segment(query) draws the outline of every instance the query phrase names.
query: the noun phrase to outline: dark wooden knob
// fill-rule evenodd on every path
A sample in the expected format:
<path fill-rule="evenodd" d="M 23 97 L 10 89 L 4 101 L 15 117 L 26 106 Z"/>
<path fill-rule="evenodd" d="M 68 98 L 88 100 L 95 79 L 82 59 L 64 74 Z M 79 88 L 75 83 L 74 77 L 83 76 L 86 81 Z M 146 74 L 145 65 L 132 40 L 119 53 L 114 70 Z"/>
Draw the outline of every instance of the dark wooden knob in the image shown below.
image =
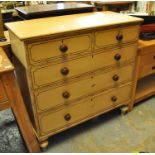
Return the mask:
<path fill-rule="evenodd" d="M 111 78 L 115 81 L 118 81 L 119 80 L 119 76 L 116 74 Z"/>
<path fill-rule="evenodd" d="M 114 103 L 115 102 L 117 101 L 117 97 L 116 96 L 112 96 L 111 99 Z"/>
<path fill-rule="evenodd" d="M 116 37 L 116 38 L 118 41 L 122 41 L 123 39 L 123 35 L 122 34 L 118 34 Z"/>
<path fill-rule="evenodd" d="M 116 54 L 114 57 L 115 60 L 118 61 L 121 59 L 121 55 L 120 54 Z"/>
<path fill-rule="evenodd" d="M 62 93 L 62 96 L 66 99 L 68 99 L 70 97 L 70 93 L 67 91 L 66 91 Z"/>
<path fill-rule="evenodd" d="M 152 70 L 155 70 L 155 66 L 154 67 L 153 65 Z"/>
<path fill-rule="evenodd" d="M 63 53 L 67 52 L 68 48 L 67 45 L 61 44 L 59 49 L 61 49 L 59 50 Z"/>
<path fill-rule="evenodd" d="M 63 75 L 67 75 L 69 73 L 69 69 L 66 67 L 65 67 L 61 69 L 61 74 Z"/>
<path fill-rule="evenodd" d="M 65 115 L 64 118 L 67 122 L 68 121 L 71 119 L 71 115 L 69 113 Z"/>

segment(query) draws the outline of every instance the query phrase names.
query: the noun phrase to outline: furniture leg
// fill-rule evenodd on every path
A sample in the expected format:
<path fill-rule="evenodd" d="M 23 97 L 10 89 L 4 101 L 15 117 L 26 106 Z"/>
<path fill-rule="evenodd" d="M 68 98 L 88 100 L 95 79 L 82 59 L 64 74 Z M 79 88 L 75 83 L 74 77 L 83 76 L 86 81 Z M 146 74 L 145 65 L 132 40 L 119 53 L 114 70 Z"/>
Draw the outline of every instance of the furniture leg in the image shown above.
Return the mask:
<path fill-rule="evenodd" d="M 3 80 L 5 83 L 6 90 L 9 97 L 10 98 L 12 99 L 11 106 L 12 109 L 15 115 L 17 121 L 22 133 L 24 139 L 28 149 L 30 153 L 35 152 L 40 152 L 40 150 L 38 142 L 35 134 L 33 130 L 32 125 L 28 116 L 28 114 L 25 107 L 20 91 L 16 80 L 13 71 L 12 73 L 8 73 L 8 75 L 7 76 L 3 76 Z"/>
<path fill-rule="evenodd" d="M 129 108 L 128 105 L 124 105 L 126 106 L 122 106 L 120 109 L 121 111 L 121 114 L 125 115 L 126 114 L 127 114 Z"/>
<path fill-rule="evenodd" d="M 48 146 L 49 142 L 48 144 L 48 139 L 45 140 L 41 142 L 40 143 L 40 147 L 42 151 L 43 151 L 47 150 Z"/>

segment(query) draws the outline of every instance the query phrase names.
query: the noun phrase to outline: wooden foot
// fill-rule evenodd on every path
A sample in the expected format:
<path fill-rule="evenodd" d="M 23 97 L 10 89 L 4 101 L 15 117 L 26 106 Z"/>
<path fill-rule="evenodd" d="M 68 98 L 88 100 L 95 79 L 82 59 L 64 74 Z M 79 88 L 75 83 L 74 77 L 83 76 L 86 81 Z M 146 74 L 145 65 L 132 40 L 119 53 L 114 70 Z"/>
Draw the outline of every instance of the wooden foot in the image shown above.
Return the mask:
<path fill-rule="evenodd" d="M 48 140 L 46 140 L 40 143 L 40 147 L 42 151 L 46 151 L 48 147 Z"/>
<path fill-rule="evenodd" d="M 120 108 L 121 110 L 121 114 L 122 114 L 124 115 L 128 113 L 128 109 L 129 109 L 127 105 L 124 106 Z"/>

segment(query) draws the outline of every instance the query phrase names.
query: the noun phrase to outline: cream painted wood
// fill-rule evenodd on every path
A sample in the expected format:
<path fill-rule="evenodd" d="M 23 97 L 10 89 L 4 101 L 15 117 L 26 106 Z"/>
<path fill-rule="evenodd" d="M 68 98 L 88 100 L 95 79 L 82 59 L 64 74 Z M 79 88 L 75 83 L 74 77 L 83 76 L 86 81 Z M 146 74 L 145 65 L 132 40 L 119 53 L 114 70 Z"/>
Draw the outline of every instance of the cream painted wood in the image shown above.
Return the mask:
<path fill-rule="evenodd" d="M 101 53 L 94 54 L 92 63 L 93 61 L 92 69 L 98 69 L 104 67 L 116 65 L 118 66 L 122 63 L 124 62 L 131 61 L 131 60 L 134 61 L 137 53 L 137 47 L 134 43 L 133 45 L 127 46 L 120 48 L 111 50 L 107 50 L 105 53 L 104 51 Z M 118 54 L 122 57 L 121 58 L 119 61 L 115 60 L 115 55 Z"/>
<path fill-rule="evenodd" d="M 94 113 L 106 110 L 106 109 L 117 106 L 117 105 L 125 103 L 131 99 L 131 95 L 132 85 L 130 84 L 131 85 L 120 86 L 119 88 L 115 88 L 111 89 L 106 92 L 101 93 L 93 97 L 93 103 L 94 101 L 93 109 Z M 114 103 L 111 98 L 113 97 L 114 95 L 117 99 Z"/>
<path fill-rule="evenodd" d="M 103 47 L 107 46 L 118 45 L 124 43 L 138 40 L 139 34 L 139 28 L 141 28 L 137 25 L 138 26 L 130 26 L 121 28 L 117 28 L 110 30 L 112 29 L 105 31 L 97 31 L 95 34 L 95 49 L 103 48 Z M 119 41 L 116 39 L 117 35 L 121 35 L 123 36 L 122 41 Z"/>
<path fill-rule="evenodd" d="M 91 46 L 92 42 L 91 38 L 91 34 L 86 34 L 82 35 L 78 35 L 65 38 L 60 38 L 55 40 L 51 40 L 39 42 L 28 45 L 29 52 L 30 58 L 30 60 L 32 64 L 35 63 L 42 61 L 46 61 L 45 62 L 50 59 L 52 62 L 54 59 L 58 59 L 59 57 L 63 60 L 65 60 L 66 56 L 67 58 L 68 59 L 72 53 L 73 56 L 73 54 L 81 52 L 91 52 Z M 60 50 L 60 46 L 63 45 L 67 46 L 68 50 L 64 53 Z M 74 58 L 76 56 L 75 54 Z"/>
<path fill-rule="evenodd" d="M 91 85 L 92 87 L 92 82 L 91 78 L 86 78 L 74 83 L 69 83 L 67 80 L 64 84 L 66 85 L 55 88 L 48 88 L 43 89 L 38 92 L 35 93 L 35 95 L 37 106 L 37 111 L 40 112 L 47 110 L 51 108 L 54 108 L 61 105 L 66 104 L 66 105 L 82 96 L 89 94 L 91 91 L 92 93 Z M 67 91 L 70 95 L 71 96 L 67 99 L 66 100 L 63 96 L 63 93 Z"/>
<path fill-rule="evenodd" d="M 24 66 L 26 68 L 27 68 L 27 64 L 26 55 L 24 42 L 20 41 L 17 37 L 18 36 L 14 35 L 10 30 L 9 33 L 9 34 L 11 42 L 11 47 L 13 52 L 19 60 Z"/>
<path fill-rule="evenodd" d="M 43 135 L 49 133 L 56 132 L 56 131 L 61 129 L 62 128 L 69 128 L 71 124 L 80 122 L 80 120 L 87 118 L 85 117 L 90 117 L 94 114 L 95 114 L 99 111 L 104 110 L 102 111 L 106 110 L 112 106 L 115 107 L 117 103 L 118 104 L 121 104 L 123 101 L 126 102 L 129 100 L 130 100 L 131 86 L 132 85 L 126 85 L 119 88 L 111 89 L 106 92 L 100 96 L 95 96 L 93 100 L 90 100 L 89 98 L 86 100 L 76 104 L 72 104 L 71 106 L 66 106 L 65 108 L 53 111 L 47 114 L 41 115 L 39 121 L 41 133 Z M 118 99 L 119 100 L 115 103 L 112 103 L 111 99 L 112 95 L 117 95 Z M 66 121 L 64 117 L 67 114 L 69 114 L 71 118 L 69 119 L 71 120 Z"/>
<path fill-rule="evenodd" d="M 55 17 L 43 18 L 32 20 L 21 21 L 12 23 L 6 23 L 5 26 L 10 30 L 21 40 L 26 40 L 34 38 L 39 38 L 51 35 L 63 34 L 66 33 L 78 31 L 85 30 L 100 28 L 106 28 L 110 26 L 116 26 L 132 24 L 137 24 L 142 23 L 143 19 L 120 14 L 108 11 L 104 11 L 106 12 L 97 12 L 85 13 L 75 14 L 63 16 Z"/>
<path fill-rule="evenodd" d="M 140 24 L 143 20 L 142 19 L 116 13 L 108 12 L 95 12 L 93 13 L 86 13 L 63 16 L 46 18 L 9 23 L 5 24 L 9 30 L 11 43 L 14 55 L 18 58 L 22 65 L 19 62 L 19 74 L 25 66 L 26 78 L 25 76 L 26 82 L 23 81 L 23 86 L 28 86 L 22 89 L 26 89 L 28 87 L 31 98 L 32 111 L 29 111 L 34 119 L 34 124 L 36 133 L 40 142 L 46 140 L 49 136 L 71 127 L 84 121 L 123 105 L 129 106 L 133 100 L 131 93 L 135 84 L 133 80 L 134 75 L 135 61 L 137 54 L 137 42 Z M 64 54 L 60 54 L 59 47 L 62 42 L 68 46 L 68 51 Z M 62 99 L 62 92 L 66 90 L 69 91 L 71 97 L 66 100 Z M 65 76 L 60 73 L 61 69 L 65 67 L 69 68 L 69 73 Z M 112 95 L 117 95 L 119 101 L 113 104 L 110 99 Z M 123 35 L 123 39 L 118 43 L 115 36 L 119 33 Z M 113 56 L 120 53 L 121 59 L 116 61 Z M 118 81 L 113 81 L 112 76 L 116 74 L 119 75 Z M 70 114 L 65 117 L 68 121 L 64 119 L 65 114 Z M 132 83 L 129 87 L 128 82 Z"/>
<path fill-rule="evenodd" d="M 76 82 L 72 83 L 71 83 L 68 81 L 65 82 L 63 86 L 58 87 L 54 88 L 53 87 L 45 88 L 35 92 L 35 98 L 37 105 L 37 110 L 38 112 L 42 112 L 51 108 L 54 108 L 61 105 L 66 104 L 75 104 L 72 102 L 76 102 L 74 101 L 84 98 L 89 95 L 96 92 L 97 91 L 109 88 L 110 87 L 118 86 L 119 84 L 123 82 L 127 82 L 132 81 L 133 72 L 134 68 L 134 64 L 129 64 L 129 65 L 118 67 L 115 68 L 105 73 L 103 71 L 93 76 L 93 78 L 87 77 L 80 80 Z M 70 97 L 67 99 L 63 99 L 65 98 L 61 95 L 66 91 L 70 94 Z M 118 81 L 114 81 L 113 78 L 114 75 L 116 75 L 119 77 Z M 128 71 L 128 74 L 126 74 L 126 71 Z"/>
<path fill-rule="evenodd" d="M 44 66 L 41 68 L 34 68 L 30 71 L 32 72 L 33 84 L 34 88 L 35 88 L 47 85 L 48 84 L 50 84 L 54 82 L 61 81 L 65 81 L 70 79 L 67 78 L 71 78 L 80 74 L 85 73 L 89 71 L 91 71 L 92 67 L 92 56 L 88 56 L 80 59 L 77 59 L 70 61 L 58 64 L 59 65 L 52 65 Z M 70 70 L 69 71 L 68 75 L 62 75 L 61 70 L 65 67 L 66 67 Z"/>
<path fill-rule="evenodd" d="M 100 74 L 98 74 L 94 76 L 93 75 L 92 85 L 92 89 L 93 91 L 97 91 L 102 89 L 103 90 L 107 88 L 116 87 L 118 87 L 120 84 L 132 81 L 133 77 L 134 66 L 134 62 L 133 64 L 129 64 L 125 66 L 115 67 L 112 71 L 105 73 L 100 72 Z M 113 79 L 113 75 L 114 77 L 116 74 L 119 78 L 118 77 L 118 81 L 114 81 Z"/>
<path fill-rule="evenodd" d="M 71 123 L 77 122 L 81 120 L 90 115 L 92 110 L 91 105 L 92 105 L 92 101 L 88 98 L 87 100 L 81 101 L 81 102 L 77 104 L 73 104 L 72 106 L 66 106 L 65 108 L 53 111 L 52 111 L 41 116 L 40 116 L 39 120 L 41 135 L 44 135 L 50 132 L 50 133 L 55 132 L 60 129 L 66 127 L 64 128 L 69 128 Z M 67 115 L 68 113 L 71 117 L 72 118 L 68 121 L 65 120 L 64 116 Z"/>
<path fill-rule="evenodd" d="M 134 61 L 136 54 L 136 46 L 132 45 L 133 46 L 127 46 L 119 49 L 115 49 L 110 51 L 97 54 L 94 55 L 93 58 L 91 56 L 83 57 L 83 58 L 70 61 L 58 64 L 59 65 L 53 65 L 45 66 L 38 68 L 33 68 L 31 72 L 32 72 L 34 88 L 35 88 L 49 84 L 57 81 L 61 81 L 67 79 L 65 78 L 70 78 L 75 76 L 79 74 L 83 74 L 84 73 L 92 71 L 90 70 L 95 70 L 101 68 L 107 67 L 113 65 L 117 65 L 119 66 L 122 62 L 131 61 L 131 60 Z M 69 70 L 69 72 L 67 76 L 62 75 L 60 71 L 63 67 L 67 67 Z M 121 57 L 120 61 L 116 61 L 114 58 L 116 54 L 120 54 L 121 56 Z M 104 62 L 103 60 L 104 57 Z M 54 74 L 54 78 L 53 76 Z"/>

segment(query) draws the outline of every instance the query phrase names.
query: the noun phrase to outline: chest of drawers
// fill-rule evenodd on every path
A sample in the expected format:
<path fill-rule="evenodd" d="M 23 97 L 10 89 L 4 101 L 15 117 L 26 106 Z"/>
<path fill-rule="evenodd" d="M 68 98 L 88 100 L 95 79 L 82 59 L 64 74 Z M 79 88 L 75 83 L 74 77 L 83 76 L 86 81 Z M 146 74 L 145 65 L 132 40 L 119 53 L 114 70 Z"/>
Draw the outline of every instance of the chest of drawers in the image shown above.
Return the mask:
<path fill-rule="evenodd" d="M 111 12 L 89 13 L 74 15 L 70 15 L 66 16 L 32 20 L 22 22 L 10 23 L 6 24 L 9 30 L 13 52 L 18 62 L 16 66 L 17 74 L 22 87 L 23 92 L 28 89 L 26 98 L 29 98 L 28 107 L 38 139 L 41 143 L 42 147 L 46 145 L 48 137 L 108 111 L 124 105 L 129 106 L 132 101 L 134 81 L 135 62 L 137 54 L 137 42 L 139 34 L 139 26 L 142 20 L 138 18 L 126 16 Z M 32 33 L 28 32 L 31 27 Z M 57 24 L 61 22 L 63 24 Z"/>

